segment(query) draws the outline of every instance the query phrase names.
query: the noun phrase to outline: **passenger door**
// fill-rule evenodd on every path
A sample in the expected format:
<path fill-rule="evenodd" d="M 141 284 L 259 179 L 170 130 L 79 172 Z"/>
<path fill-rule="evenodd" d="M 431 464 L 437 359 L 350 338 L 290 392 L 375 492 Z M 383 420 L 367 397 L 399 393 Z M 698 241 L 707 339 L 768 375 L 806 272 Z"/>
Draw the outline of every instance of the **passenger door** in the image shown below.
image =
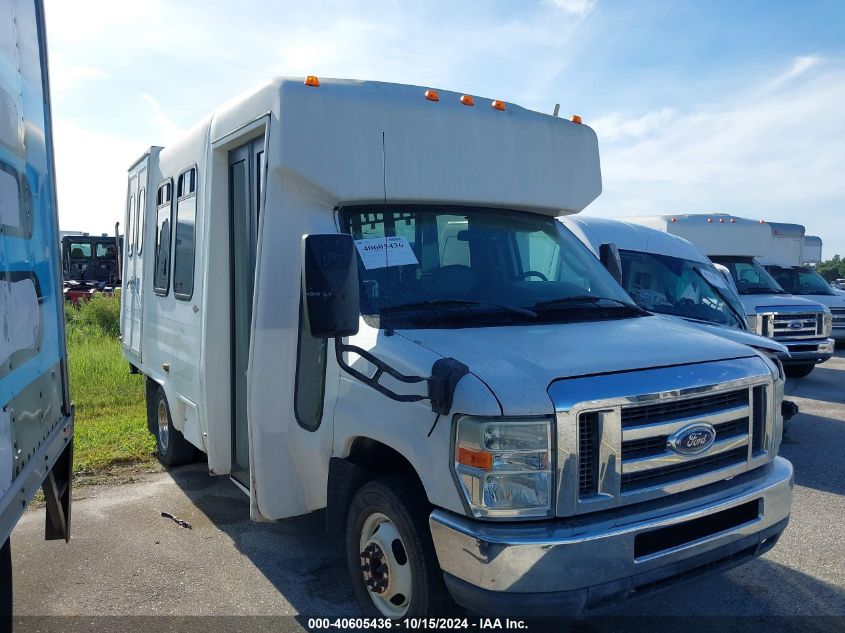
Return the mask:
<path fill-rule="evenodd" d="M 250 339 L 253 306 L 257 240 L 263 185 L 264 144 L 262 138 L 250 142 L 229 152 L 229 203 L 231 263 L 231 331 L 232 377 L 231 382 L 232 404 L 232 459 L 231 476 L 244 486 L 249 487 L 249 448 L 247 402 L 247 373 L 249 361 Z"/>
<path fill-rule="evenodd" d="M 126 226 L 126 234 L 124 239 L 125 251 L 123 273 L 123 342 L 129 350 L 141 360 L 141 343 L 143 319 L 143 260 L 145 252 L 145 241 L 144 237 L 146 225 L 147 161 L 145 159 L 130 171 Z"/>

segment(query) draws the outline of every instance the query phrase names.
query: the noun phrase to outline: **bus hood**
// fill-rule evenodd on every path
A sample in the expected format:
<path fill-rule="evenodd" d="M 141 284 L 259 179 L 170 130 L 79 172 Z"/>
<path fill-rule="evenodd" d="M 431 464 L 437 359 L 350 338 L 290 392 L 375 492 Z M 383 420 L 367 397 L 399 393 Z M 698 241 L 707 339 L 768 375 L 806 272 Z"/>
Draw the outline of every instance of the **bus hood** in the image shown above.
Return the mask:
<path fill-rule="evenodd" d="M 726 339 L 731 341 L 776 354 L 782 358 L 789 358 L 788 348 L 772 339 L 749 332 L 715 324 L 688 320 L 676 316 L 660 315 L 660 317 L 672 321 L 682 321 L 685 325 Z"/>
<path fill-rule="evenodd" d="M 578 323 L 453 329 L 417 329 L 398 332 L 401 336 L 444 357 L 452 357 L 467 365 L 470 371 L 488 386 L 501 403 L 503 415 L 534 415 L 551 413 L 552 405 L 547 389 L 553 380 L 596 374 L 632 371 L 650 368 L 709 362 L 758 355 L 750 348 L 686 325 L 655 316 L 638 318 Z"/>
<path fill-rule="evenodd" d="M 820 303 L 792 295 L 774 294 L 762 294 L 758 295 L 740 295 L 740 300 L 747 314 L 751 315 L 773 311 L 777 311 L 777 307 L 792 307 L 805 308 L 809 311 L 824 311 L 824 307 Z"/>

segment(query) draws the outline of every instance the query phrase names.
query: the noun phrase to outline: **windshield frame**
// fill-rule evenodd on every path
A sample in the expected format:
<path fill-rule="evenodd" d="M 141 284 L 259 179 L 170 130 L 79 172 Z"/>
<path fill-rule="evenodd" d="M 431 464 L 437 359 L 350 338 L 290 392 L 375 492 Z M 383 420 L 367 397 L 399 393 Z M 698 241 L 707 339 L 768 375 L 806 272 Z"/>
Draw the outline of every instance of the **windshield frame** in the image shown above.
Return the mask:
<path fill-rule="evenodd" d="M 572 233 L 552 216 L 514 209 L 448 204 L 377 204 L 336 207 L 339 230 L 358 240 L 414 236 L 413 244 L 408 241 L 417 262 L 395 268 L 408 268 L 411 284 L 405 283 L 403 296 L 390 301 L 392 266 L 384 266 L 383 291 L 379 285 L 379 278 L 365 268 L 361 256 L 357 257 L 362 317 L 368 325 L 381 329 L 446 329 L 594 321 L 642 316 L 641 311 L 590 250 Z M 449 224 L 461 224 L 462 215 L 467 228 L 460 229 L 450 238 L 467 243 L 464 268 L 484 272 L 484 283 L 478 283 L 479 291 L 450 293 L 433 283 L 423 291 L 423 277 L 451 265 L 445 263 L 445 233 L 456 229 Z M 532 277 L 523 278 L 533 263 L 529 242 L 536 233 L 540 244 L 555 253 L 548 259 L 550 280 Z M 575 264 L 596 301 L 560 305 L 554 300 L 585 293 L 583 287 L 567 294 L 563 289 L 576 285 L 565 273 L 564 259 Z M 483 263 L 474 263 L 475 252 L 488 258 L 494 266 L 488 274 Z M 482 232 L 487 231 L 501 244 L 488 244 Z M 380 289 L 370 292 L 376 299 L 369 297 L 365 285 L 374 283 Z M 397 270 L 396 275 L 401 277 L 407 274 Z M 551 240 L 544 242 L 543 233 Z"/>

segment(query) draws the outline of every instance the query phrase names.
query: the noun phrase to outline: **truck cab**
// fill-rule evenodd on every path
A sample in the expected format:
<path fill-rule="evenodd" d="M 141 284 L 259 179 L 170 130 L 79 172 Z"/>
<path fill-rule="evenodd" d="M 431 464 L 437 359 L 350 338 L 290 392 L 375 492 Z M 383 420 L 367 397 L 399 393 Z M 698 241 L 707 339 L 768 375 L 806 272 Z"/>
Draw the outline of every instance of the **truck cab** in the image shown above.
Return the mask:
<path fill-rule="evenodd" d="M 251 518 L 266 522 L 325 509 L 328 534 L 344 542 L 353 591 L 365 615 L 395 619 L 448 613 L 455 603 L 481 613 L 571 614 L 753 559 L 773 546 L 788 523 L 792 496 L 792 466 L 781 457 L 783 377 L 775 360 L 751 348 L 651 314 L 634 304 L 601 262 L 555 217 L 582 211 L 602 191 L 597 139 L 591 127 L 496 100 L 418 86 L 311 78 L 276 78 L 221 107 L 172 146 L 153 148 L 129 169 L 126 226 L 145 226 L 124 246 L 125 288 L 132 270 L 133 302 L 121 306 L 125 358 L 147 379 L 148 421 L 161 461 L 173 467 L 205 451 L 211 473 L 228 476 L 249 496 Z"/>
<path fill-rule="evenodd" d="M 727 214 L 682 214 L 654 216 L 636 216 L 625 218 L 629 222 L 646 226 L 682 237 L 697 246 L 710 260 L 727 268 L 734 280 L 741 301 L 745 309 L 751 331 L 773 339 L 789 348 L 790 359 L 783 362 L 788 376 L 799 378 L 809 375 L 815 366 L 830 359 L 834 350 L 834 340 L 830 338 L 832 327 L 832 314 L 826 306 L 806 298 L 791 295 L 780 286 L 765 269 L 758 258 L 769 253 L 771 246 L 771 230 L 767 224 Z"/>

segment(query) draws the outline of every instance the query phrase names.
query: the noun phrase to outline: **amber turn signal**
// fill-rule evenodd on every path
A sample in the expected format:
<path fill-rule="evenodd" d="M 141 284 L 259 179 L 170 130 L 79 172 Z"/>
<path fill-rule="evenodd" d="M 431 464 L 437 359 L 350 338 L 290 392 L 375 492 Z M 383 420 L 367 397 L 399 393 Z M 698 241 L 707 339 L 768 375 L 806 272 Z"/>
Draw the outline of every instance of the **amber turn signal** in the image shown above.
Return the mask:
<path fill-rule="evenodd" d="M 459 447 L 457 453 L 457 462 L 463 465 L 484 470 L 492 470 L 493 464 L 493 457 L 492 453 L 486 451 L 471 449 L 463 447 Z"/>

